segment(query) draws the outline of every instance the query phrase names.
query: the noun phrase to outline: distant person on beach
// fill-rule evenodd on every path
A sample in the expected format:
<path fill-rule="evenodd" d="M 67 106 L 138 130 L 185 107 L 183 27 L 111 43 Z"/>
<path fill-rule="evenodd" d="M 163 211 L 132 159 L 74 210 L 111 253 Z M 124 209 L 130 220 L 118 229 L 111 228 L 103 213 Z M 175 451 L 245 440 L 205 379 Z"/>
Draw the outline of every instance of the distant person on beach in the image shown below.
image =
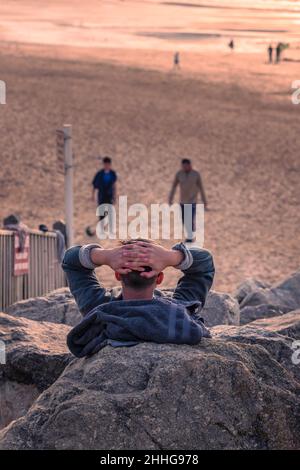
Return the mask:
<path fill-rule="evenodd" d="M 270 44 L 268 48 L 268 51 L 269 63 L 273 63 L 273 46 Z"/>
<path fill-rule="evenodd" d="M 119 245 L 106 248 L 93 244 L 73 247 L 67 250 L 62 265 L 67 277 L 69 288 L 74 297 L 80 312 L 84 318 L 68 333 L 67 342 L 70 351 L 77 357 L 89 356 L 96 353 L 107 345 L 111 347 L 128 347 L 147 341 L 159 343 L 198 344 L 202 337 L 210 338 L 211 336 L 204 324 L 200 314 L 213 281 L 215 270 L 212 255 L 206 250 L 196 247 L 189 249 L 182 243 L 178 243 L 171 249 L 167 249 L 149 240 L 143 239 L 129 239 Z M 167 299 L 157 288 L 163 280 L 164 275 L 163 271 L 170 266 L 183 273 L 171 297 Z M 95 269 L 105 267 L 111 268 L 122 287 L 121 293 L 115 293 L 106 289 L 96 276 Z"/>
<path fill-rule="evenodd" d="M 98 206 L 105 205 L 111 205 L 115 203 L 116 199 L 116 188 L 117 176 L 116 172 L 112 168 L 112 159 L 107 156 L 102 159 L 103 164 L 103 168 L 95 174 L 92 183 L 92 201 L 97 203 Z M 105 214 L 98 217 L 101 222 L 107 215 L 110 215 L 110 211 L 108 210 L 103 213 Z M 87 235 L 91 236 L 95 235 L 94 230 L 93 232 L 89 226 L 86 230 Z M 112 224 L 109 218 L 110 230 L 113 230 Z"/>
<path fill-rule="evenodd" d="M 229 42 L 228 47 L 233 51 L 235 47 L 234 40 L 233 39 Z"/>
<path fill-rule="evenodd" d="M 278 43 L 276 49 L 276 63 L 279 63 L 281 59 L 282 45 L 282 43 Z"/>
<path fill-rule="evenodd" d="M 180 69 L 180 56 L 179 52 L 176 52 L 174 55 L 173 63 L 173 67 L 176 71 L 176 69 Z"/>
<path fill-rule="evenodd" d="M 196 206 L 198 194 L 200 191 L 201 198 L 206 210 L 207 210 L 207 201 L 200 173 L 192 168 L 191 160 L 184 158 L 181 163 L 181 169 L 176 173 L 169 197 L 169 204 L 172 205 L 177 186 L 179 185 L 180 189 L 180 203 L 182 216 L 182 220 L 185 226 L 187 234 L 186 243 L 192 243 L 195 239 L 194 235 L 195 229 Z M 192 215 L 192 224 L 188 223 L 189 221 L 185 220 L 185 216 L 184 205 L 191 205 Z"/>
<path fill-rule="evenodd" d="M 103 168 L 95 174 L 92 183 L 92 200 L 95 201 L 95 194 L 97 194 L 97 201 L 98 205 L 105 204 L 114 204 L 115 201 L 116 189 L 117 174 L 112 168 L 112 159 L 107 156 L 102 159 L 103 164 Z"/>

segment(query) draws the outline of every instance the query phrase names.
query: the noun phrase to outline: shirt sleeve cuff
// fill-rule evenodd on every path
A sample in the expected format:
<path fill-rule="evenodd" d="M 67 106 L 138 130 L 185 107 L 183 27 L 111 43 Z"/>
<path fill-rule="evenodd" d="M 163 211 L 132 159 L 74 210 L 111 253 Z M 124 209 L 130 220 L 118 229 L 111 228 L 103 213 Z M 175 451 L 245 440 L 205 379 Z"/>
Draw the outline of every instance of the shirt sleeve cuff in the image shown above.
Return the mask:
<path fill-rule="evenodd" d="M 80 263 L 84 268 L 93 270 L 94 269 L 98 267 L 99 266 L 92 262 L 91 257 L 91 250 L 95 248 L 99 248 L 102 249 L 102 247 L 98 244 L 87 244 L 89 245 L 84 245 L 80 248 L 79 253 L 79 259 Z"/>
<path fill-rule="evenodd" d="M 178 270 L 184 271 L 190 268 L 193 262 L 193 258 L 192 254 L 188 248 L 183 244 L 185 243 L 178 243 L 171 248 L 174 250 L 175 250 L 179 251 L 184 254 L 184 258 L 182 262 L 174 268 L 180 269 Z"/>

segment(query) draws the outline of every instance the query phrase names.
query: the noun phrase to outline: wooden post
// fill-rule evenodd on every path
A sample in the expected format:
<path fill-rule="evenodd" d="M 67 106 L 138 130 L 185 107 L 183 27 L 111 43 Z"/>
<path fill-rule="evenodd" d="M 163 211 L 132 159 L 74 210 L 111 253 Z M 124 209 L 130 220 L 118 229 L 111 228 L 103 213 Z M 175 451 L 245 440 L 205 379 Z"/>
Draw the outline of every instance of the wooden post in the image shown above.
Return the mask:
<path fill-rule="evenodd" d="M 66 225 L 67 243 L 67 247 L 73 246 L 73 180 L 73 166 L 72 143 L 72 125 L 63 125 L 64 139 L 64 169 L 65 201 L 65 215 Z"/>

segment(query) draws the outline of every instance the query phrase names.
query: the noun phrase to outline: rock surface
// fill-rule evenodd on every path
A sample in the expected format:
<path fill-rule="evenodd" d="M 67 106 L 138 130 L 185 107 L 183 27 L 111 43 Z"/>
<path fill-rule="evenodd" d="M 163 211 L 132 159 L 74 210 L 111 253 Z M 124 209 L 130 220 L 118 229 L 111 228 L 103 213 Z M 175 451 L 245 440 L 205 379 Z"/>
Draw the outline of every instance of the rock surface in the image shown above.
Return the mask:
<path fill-rule="evenodd" d="M 16 317 L 24 317 L 32 320 L 63 324 L 75 326 L 82 318 L 73 297 L 68 288 L 60 288 L 43 297 L 33 298 L 17 302 L 6 309 L 6 312 L 10 315 Z"/>
<path fill-rule="evenodd" d="M 43 322 L 37 322 L 23 318 L 16 318 L 0 312 L 0 339 L 5 346 L 5 357 L 6 363 L 0 366 L 0 428 L 6 425 L 11 421 L 23 415 L 42 391 L 49 387 L 59 376 L 72 358 L 66 347 L 66 336 L 70 328 L 66 326 Z"/>
<path fill-rule="evenodd" d="M 239 305 L 236 299 L 228 294 L 224 293 L 219 293 L 214 291 L 210 291 L 207 297 L 206 302 L 204 307 L 201 311 L 201 315 L 205 321 L 205 325 L 209 327 L 226 324 L 231 325 L 240 325 L 240 310 Z"/>
<path fill-rule="evenodd" d="M 272 287 L 268 284 L 254 278 L 250 278 L 248 279 L 247 279 L 239 285 L 234 294 L 234 296 L 237 300 L 239 304 L 243 301 L 245 297 L 251 293 L 256 291 L 259 289 L 264 289 Z"/>
<path fill-rule="evenodd" d="M 276 305 L 268 304 L 260 304 L 262 305 L 250 306 L 246 306 L 240 310 L 240 324 L 245 325 L 254 321 L 261 319 L 275 317 L 286 314 L 290 311 L 290 308 L 284 308 L 280 306 Z"/>
<path fill-rule="evenodd" d="M 74 360 L 52 386 L 42 393 L 25 416 L 12 423 L 0 432 L 0 449 L 221 449 L 296 449 L 300 447 L 300 387 L 295 375 L 280 356 L 279 350 L 288 346 L 289 342 L 299 334 L 299 311 L 288 316 L 257 322 L 245 327 L 221 326 L 213 328 L 214 338 L 194 347 L 146 343 L 130 348 L 115 348 L 107 347 L 92 357 Z"/>
<path fill-rule="evenodd" d="M 83 319 L 72 296 L 68 288 L 61 288 L 43 297 L 33 298 L 18 302 L 7 308 L 6 312 L 11 315 L 17 317 L 23 317 L 38 321 L 44 321 L 75 326 Z M 239 305 L 236 299 L 228 294 L 211 291 L 208 295 L 202 315 L 205 319 L 206 325 L 210 327 L 220 324 L 229 324 L 238 325 L 240 321 L 240 312 Z M 174 291 L 173 289 L 164 289 L 156 291 L 156 295 L 164 295 L 171 297 Z M 118 296 L 122 292 L 118 286 L 110 290 L 114 296 Z"/>
<path fill-rule="evenodd" d="M 266 285 L 260 281 L 254 279 L 250 279 L 241 284 L 235 293 L 235 297 L 239 302 L 241 311 L 240 312 L 240 323 L 243 325 L 261 318 L 266 318 L 274 316 L 283 315 L 289 312 L 300 308 L 300 271 L 297 271 L 282 282 L 271 286 Z"/>
<path fill-rule="evenodd" d="M 211 340 L 205 339 L 196 347 L 146 343 L 130 348 L 106 348 L 90 358 L 72 360 L 65 343 L 67 332 L 82 318 L 68 289 L 60 289 L 45 297 L 21 302 L 9 308 L 12 315 L 0 314 L 0 338 L 6 345 L 6 364 L 0 368 L 0 430 L 0 449 L 183 449 L 300 449 L 300 352 L 293 359 L 294 345 L 300 350 L 300 309 L 291 308 L 300 301 L 299 272 L 272 288 L 254 280 L 247 281 L 237 291 L 234 297 L 214 292 L 210 292 L 202 314 L 213 335 Z M 240 311 L 244 325 L 239 327 Z M 164 291 L 162 295 L 172 295 L 170 291 Z"/>
<path fill-rule="evenodd" d="M 205 321 L 205 325 L 209 327 L 222 324 L 235 325 L 240 325 L 240 310 L 238 302 L 236 298 L 230 295 L 225 293 L 221 293 L 211 290 L 208 294 L 204 307 L 201 311 L 201 315 Z M 156 291 L 156 295 L 164 295 L 168 297 L 172 297 L 175 289 L 163 289 Z M 120 289 L 119 291 L 115 291 L 115 295 L 120 293 Z"/>
<path fill-rule="evenodd" d="M 294 363 L 292 359 L 294 350 L 293 345 L 297 346 L 294 340 L 300 340 L 300 309 L 281 316 L 258 320 L 241 327 L 229 326 L 216 326 L 211 331 L 214 338 L 263 346 L 269 352 L 271 356 L 293 374 L 296 379 L 300 382 L 300 364 Z M 300 350 L 300 341 L 297 348 Z"/>

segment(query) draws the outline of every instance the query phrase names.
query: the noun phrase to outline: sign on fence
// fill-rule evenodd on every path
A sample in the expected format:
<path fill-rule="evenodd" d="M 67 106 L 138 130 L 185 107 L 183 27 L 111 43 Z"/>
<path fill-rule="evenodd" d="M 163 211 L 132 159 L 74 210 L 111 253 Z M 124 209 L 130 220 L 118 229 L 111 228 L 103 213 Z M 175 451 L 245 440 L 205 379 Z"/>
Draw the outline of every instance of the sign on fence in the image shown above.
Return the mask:
<path fill-rule="evenodd" d="M 19 238 L 17 234 L 15 234 L 14 239 L 14 276 L 20 276 L 26 274 L 28 274 L 29 270 L 29 253 L 30 247 L 29 236 L 30 235 L 26 234 L 23 250 L 21 252 L 20 250 L 20 243 Z"/>
<path fill-rule="evenodd" d="M 28 274 L 14 276 L 15 254 L 15 241 L 16 235 L 14 231 L 0 229 L 0 312 L 5 311 L 7 307 L 18 301 L 32 297 L 41 296 L 56 289 L 66 286 L 66 279 L 60 263 L 58 259 L 57 234 L 53 232 L 49 232 L 45 233 L 35 230 L 29 232 L 29 270 Z M 1 343 L 0 345 L 0 354 L 1 352 Z"/>

